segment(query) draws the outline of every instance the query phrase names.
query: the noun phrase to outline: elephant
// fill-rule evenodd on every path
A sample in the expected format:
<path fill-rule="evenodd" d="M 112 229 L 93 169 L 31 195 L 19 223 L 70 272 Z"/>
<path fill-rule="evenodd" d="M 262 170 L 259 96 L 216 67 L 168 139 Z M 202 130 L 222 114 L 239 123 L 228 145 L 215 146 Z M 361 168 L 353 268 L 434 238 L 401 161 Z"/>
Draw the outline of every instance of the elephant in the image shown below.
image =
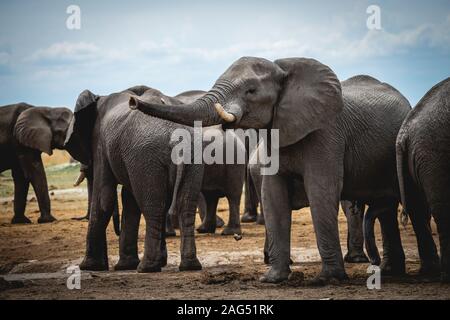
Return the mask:
<path fill-rule="evenodd" d="M 194 234 L 195 211 L 203 174 L 203 165 L 194 163 L 192 157 L 184 159 L 172 159 L 171 152 L 176 142 L 172 140 L 172 133 L 179 128 L 191 138 L 189 145 L 193 144 L 193 128 L 181 125 L 165 120 L 129 112 L 128 101 L 131 97 L 139 97 L 147 101 L 160 101 L 165 98 L 169 103 L 173 103 L 170 97 L 165 96 L 159 91 L 143 86 L 137 86 L 118 93 L 100 97 L 87 90 L 83 91 L 77 99 L 73 118 L 70 124 L 64 146 L 75 159 L 92 168 L 93 173 L 89 223 L 86 241 L 86 253 L 79 269 L 96 271 L 109 269 L 107 251 L 106 228 L 117 200 L 117 185 L 122 184 L 122 228 L 119 241 L 120 258 L 114 269 L 135 269 L 139 272 L 159 272 L 167 262 L 167 252 L 164 229 L 167 212 L 178 212 L 181 229 L 181 261 L 178 270 L 199 270 L 203 268 L 197 258 Z M 141 213 L 146 221 L 145 249 L 142 261 L 138 260 L 137 235 Z"/>
<path fill-rule="evenodd" d="M 0 152 L 2 156 L 0 160 L 0 173 L 11 168 L 14 184 L 14 216 L 11 223 L 32 223 L 25 215 L 26 201 L 30 183 L 34 189 L 38 203 L 40 212 L 38 223 L 48 223 L 56 220 L 51 213 L 51 207 L 46 176 L 41 157 L 42 152 L 52 155 L 54 149 L 63 149 L 64 139 L 73 113 L 67 108 L 36 107 L 26 103 L 18 103 L 0 107 Z"/>
<path fill-rule="evenodd" d="M 405 260 L 398 227 L 397 212 L 399 197 L 395 158 L 395 139 L 402 122 L 411 108 L 407 99 L 391 86 L 366 75 L 355 76 L 341 83 L 333 71 L 317 60 L 304 58 L 289 58 L 272 61 L 255 57 L 242 57 L 236 61 L 221 75 L 212 88 L 206 95 L 192 103 L 189 107 L 145 102 L 136 97 L 130 97 L 129 106 L 150 115 L 192 126 L 194 121 L 202 121 L 204 126 L 222 124 L 227 128 L 278 129 L 279 145 L 275 147 L 279 154 L 279 169 L 277 173 L 263 176 L 261 195 L 265 218 L 269 249 L 270 269 L 260 278 L 262 282 L 275 283 L 286 280 L 291 272 L 289 264 L 290 256 L 291 203 L 288 190 L 294 186 L 304 188 L 291 194 L 306 195 L 310 206 L 318 247 L 322 262 L 322 271 L 309 283 L 319 285 L 347 279 L 339 238 L 337 215 L 340 200 L 361 201 L 369 206 L 369 211 L 377 213 L 381 223 L 383 235 L 383 260 L 381 268 L 383 274 L 403 274 L 405 269 Z M 269 140 L 268 148 L 274 143 Z"/>
<path fill-rule="evenodd" d="M 341 201 L 341 206 L 347 219 L 347 252 L 344 257 L 344 261 L 350 263 L 366 263 L 369 261 L 364 252 L 363 218 L 366 205 L 350 201 Z M 256 161 L 256 154 L 257 150 L 255 150 L 251 156 L 252 161 L 248 164 L 248 169 L 251 180 L 258 198 L 261 199 L 261 193 L 262 179 L 261 170 L 262 166 Z M 303 203 L 291 204 L 292 209 L 297 210 L 301 209 L 305 207 L 309 207 L 308 201 L 304 201 Z M 264 259 L 265 263 L 269 264 L 268 247 L 268 241 L 265 242 Z M 258 216 L 258 219 L 264 220 L 263 208 Z M 306 196 L 300 197 L 291 197 L 291 198 L 307 200 Z M 298 189 L 293 186 L 293 190 Z"/>
<path fill-rule="evenodd" d="M 450 202 L 449 198 L 450 182 L 450 77 L 446 79 L 432 87 L 410 112 L 403 123 L 399 132 L 396 143 L 397 169 L 404 212 L 409 216 L 418 239 L 418 247 L 421 260 L 421 273 L 441 273 L 441 281 L 450 283 Z M 431 214 L 436 223 L 439 236 L 440 248 L 440 264 L 435 244 L 432 235 L 430 223 Z"/>

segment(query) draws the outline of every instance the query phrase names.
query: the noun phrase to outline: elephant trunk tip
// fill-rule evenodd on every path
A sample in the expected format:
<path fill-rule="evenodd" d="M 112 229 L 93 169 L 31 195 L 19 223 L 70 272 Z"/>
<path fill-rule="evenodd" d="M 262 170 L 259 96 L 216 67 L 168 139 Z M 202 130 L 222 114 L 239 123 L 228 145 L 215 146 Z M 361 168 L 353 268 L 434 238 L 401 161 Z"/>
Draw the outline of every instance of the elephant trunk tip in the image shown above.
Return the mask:
<path fill-rule="evenodd" d="M 129 102 L 129 108 L 133 110 L 139 109 L 138 108 L 138 100 L 134 97 L 130 97 Z"/>

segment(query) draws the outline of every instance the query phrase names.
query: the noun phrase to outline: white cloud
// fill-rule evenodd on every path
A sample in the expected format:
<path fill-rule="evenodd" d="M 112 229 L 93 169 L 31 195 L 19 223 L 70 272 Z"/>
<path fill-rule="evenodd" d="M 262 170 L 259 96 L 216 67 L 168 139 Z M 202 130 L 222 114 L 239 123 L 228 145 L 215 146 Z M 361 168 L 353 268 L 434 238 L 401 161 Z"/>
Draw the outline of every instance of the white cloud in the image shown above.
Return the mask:
<path fill-rule="evenodd" d="M 51 61 L 52 62 L 82 62 L 88 60 L 92 60 L 98 58 L 100 50 L 95 44 L 83 42 L 74 43 L 68 42 L 62 42 L 53 44 L 47 48 L 38 50 L 27 59 L 33 62 Z"/>

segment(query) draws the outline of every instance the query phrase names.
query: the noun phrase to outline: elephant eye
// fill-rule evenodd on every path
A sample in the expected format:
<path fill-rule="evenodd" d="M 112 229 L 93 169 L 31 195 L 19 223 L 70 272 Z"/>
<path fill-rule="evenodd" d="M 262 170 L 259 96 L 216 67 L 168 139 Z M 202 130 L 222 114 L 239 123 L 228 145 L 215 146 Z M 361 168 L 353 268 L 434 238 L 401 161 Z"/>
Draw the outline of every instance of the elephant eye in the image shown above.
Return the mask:
<path fill-rule="evenodd" d="M 246 93 L 247 95 L 251 95 L 256 93 L 256 88 L 251 88 L 247 90 Z"/>

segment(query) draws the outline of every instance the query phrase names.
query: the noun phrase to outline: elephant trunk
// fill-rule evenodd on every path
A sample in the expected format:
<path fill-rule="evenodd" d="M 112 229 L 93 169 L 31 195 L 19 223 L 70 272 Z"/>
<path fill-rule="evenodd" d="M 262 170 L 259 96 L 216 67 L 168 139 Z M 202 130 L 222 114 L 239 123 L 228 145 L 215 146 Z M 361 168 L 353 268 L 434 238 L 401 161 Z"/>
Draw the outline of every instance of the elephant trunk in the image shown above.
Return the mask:
<path fill-rule="evenodd" d="M 376 243 L 375 237 L 374 226 L 377 215 L 369 209 L 364 217 L 363 224 L 363 228 L 365 244 L 366 250 L 370 261 L 372 265 L 380 265 L 381 260 Z"/>
<path fill-rule="evenodd" d="M 176 105 L 147 103 L 135 97 L 131 97 L 129 103 L 130 108 L 134 110 L 137 109 L 146 114 L 168 120 L 185 125 L 193 126 L 195 121 L 202 121 L 202 126 L 211 126 L 221 124 L 228 122 L 235 122 L 236 116 L 228 112 L 222 106 L 235 87 L 232 82 L 225 80 L 219 80 L 209 92 L 202 97 L 190 104 L 184 105 Z"/>

